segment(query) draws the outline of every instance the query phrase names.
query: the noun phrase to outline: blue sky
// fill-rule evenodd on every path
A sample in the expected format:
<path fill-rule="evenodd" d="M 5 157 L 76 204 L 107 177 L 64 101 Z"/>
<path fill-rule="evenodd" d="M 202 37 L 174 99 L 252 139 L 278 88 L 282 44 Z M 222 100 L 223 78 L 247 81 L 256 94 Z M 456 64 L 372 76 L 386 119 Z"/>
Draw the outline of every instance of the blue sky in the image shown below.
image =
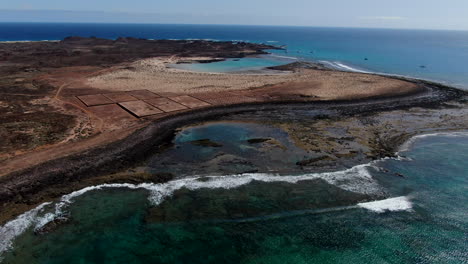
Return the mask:
<path fill-rule="evenodd" d="M 206 24 L 239 24 L 272 25 L 329 26 L 336 27 L 364 27 L 397 28 L 448 29 L 468 30 L 468 0 L 313 0 L 235 0 L 229 1 L 211 0 L 75 0 L 0 0 L 0 21 L 15 22 L 111 22 L 134 23 L 183 23 Z"/>

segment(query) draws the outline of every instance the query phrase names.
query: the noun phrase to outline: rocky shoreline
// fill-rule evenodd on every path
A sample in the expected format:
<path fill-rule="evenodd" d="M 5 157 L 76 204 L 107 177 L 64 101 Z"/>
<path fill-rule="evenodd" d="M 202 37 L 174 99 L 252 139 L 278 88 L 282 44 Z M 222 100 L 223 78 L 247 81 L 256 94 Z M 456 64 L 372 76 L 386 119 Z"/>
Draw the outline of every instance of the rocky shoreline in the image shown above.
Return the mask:
<path fill-rule="evenodd" d="M 226 118 L 233 114 L 248 113 L 259 113 L 259 119 L 264 114 L 276 111 L 300 111 L 323 110 L 336 112 L 335 116 L 315 116 L 309 121 L 321 121 L 332 122 L 360 117 L 364 119 L 370 116 L 379 119 L 378 113 L 404 112 L 414 109 L 422 109 L 423 114 L 432 115 L 431 109 L 444 110 L 461 109 L 461 119 L 452 126 L 442 124 L 431 131 L 441 131 L 468 128 L 463 118 L 468 117 L 466 113 L 468 92 L 431 82 L 400 77 L 384 77 L 382 82 L 400 80 L 412 87 L 405 93 L 396 93 L 392 90 L 386 94 L 344 95 L 335 99 L 323 98 L 304 93 L 304 88 L 324 85 L 312 82 L 298 85 L 293 83 L 268 84 L 258 88 L 236 91 L 250 96 L 258 90 L 260 94 L 280 91 L 289 85 L 296 85 L 297 93 L 276 95 L 268 100 L 214 105 L 199 109 L 192 109 L 169 115 L 154 120 L 148 119 L 138 123 L 139 129 L 127 136 L 109 144 L 95 146 L 82 152 L 55 159 L 0 177 L 0 224 L 42 203 L 88 186 L 106 183 L 119 183 L 166 182 L 174 177 L 169 174 L 127 173 L 123 172 L 158 151 L 162 152 L 170 145 L 176 130 L 191 124 Z M 12 82 L 24 92 L 33 92 L 38 99 L 66 85 L 60 83 L 53 88 L 46 77 L 37 82 L 37 75 L 49 71 L 80 66 L 95 67 L 88 71 L 93 74 L 100 71 L 108 71 L 109 67 L 145 58 L 166 56 L 228 58 L 264 54 L 264 49 L 276 48 L 272 46 L 243 43 L 199 41 L 155 41 L 127 38 L 112 40 L 72 37 L 59 42 L 21 43 L 14 47 L 9 44 L 0 44 L 0 57 L 10 62 L 0 68 L 2 76 L 19 73 L 35 80 L 35 86 L 26 90 L 24 81 L 17 78 Z M 364 144 L 372 149 L 362 157 L 368 161 L 393 156 L 400 145 L 416 134 L 424 131 L 393 132 L 384 127 L 376 127 L 374 135 Z M 349 75 L 356 79 L 357 87 L 364 85 L 372 86 L 373 82 L 363 78 L 380 78 L 373 75 L 344 73 L 328 69 L 322 65 L 310 63 L 295 63 L 272 68 L 272 70 L 291 71 L 325 71 L 325 82 L 331 78 L 328 74 Z M 11 100 L 15 110 L 7 113 L 12 119 L 25 118 L 23 113 L 30 110 L 29 99 L 23 99 L 24 95 L 12 94 L 11 82 L 7 80 L 0 88 L 6 93 L 0 99 Z M 298 166 L 313 170 L 320 170 L 321 162 L 330 160 L 324 155 L 298 162 Z M 290 136 L 300 141 L 302 126 L 285 125 Z M 347 165 L 358 164 L 348 153 L 334 153 L 335 157 L 348 160 Z M 107 90 L 79 86 L 75 91 L 103 91 Z M 51 114 L 41 110 L 39 117 L 50 118 Z M 313 149 L 310 142 L 304 144 L 297 142 L 304 148 Z M 360 129 L 357 124 L 345 124 L 350 129 Z M 425 127 L 425 121 L 421 121 L 421 128 Z M 208 75 L 195 76 L 202 79 Z M 341 140 L 327 139 L 332 142 Z"/>
<path fill-rule="evenodd" d="M 162 182 L 170 180 L 172 176 L 167 174 L 157 175 L 139 174 L 127 175 L 118 173 L 130 167 L 157 149 L 163 150 L 165 145 L 170 142 L 176 129 L 193 123 L 211 120 L 235 113 L 284 109 L 327 109 L 339 111 L 340 115 L 344 117 L 396 110 L 403 110 L 416 107 L 435 109 L 444 108 L 447 101 L 466 101 L 467 92 L 437 84 L 421 81 L 414 81 L 425 86 L 425 91 L 406 96 L 350 101 L 334 101 L 307 103 L 299 102 L 295 103 L 290 101 L 285 102 L 257 103 L 242 104 L 223 107 L 213 107 L 170 116 L 154 122 L 124 139 L 108 145 L 89 150 L 83 153 L 55 160 L 0 178 L 0 201 L 3 213 L 1 223 L 24 210 L 19 208 L 26 208 L 90 185 L 118 182 Z M 400 145 L 414 135 L 408 134 L 407 136 L 395 138 L 385 142 L 375 142 L 382 151 L 374 153 L 370 159 L 377 159 L 394 155 Z"/>
<path fill-rule="evenodd" d="M 197 40 L 152 40 L 127 37 L 120 37 L 114 40 L 91 37 L 89 38 L 76 36 L 72 36 L 59 41 L 37 41 L 13 43 L 0 42 L 0 57 L 4 62 L 8 62 L 8 67 L 12 70 L 20 64 L 26 64 L 30 68 L 61 67 L 87 65 L 85 66 L 111 65 L 128 61 L 152 57 L 170 56 L 187 57 L 237 58 L 241 58 L 247 56 L 269 54 L 263 50 L 270 49 L 281 49 L 272 45 L 256 44 L 244 42 L 217 41 Z"/>

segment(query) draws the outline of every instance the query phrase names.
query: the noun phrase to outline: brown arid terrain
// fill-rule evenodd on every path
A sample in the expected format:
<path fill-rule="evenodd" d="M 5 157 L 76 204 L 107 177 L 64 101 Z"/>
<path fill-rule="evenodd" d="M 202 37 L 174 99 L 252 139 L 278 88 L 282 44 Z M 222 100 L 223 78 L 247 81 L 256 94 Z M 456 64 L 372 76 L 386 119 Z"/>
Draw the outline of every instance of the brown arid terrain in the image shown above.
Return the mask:
<path fill-rule="evenodd" d="M 0 175 L 5 175 L 12 171 L 34 165 L 44 161 L 84 150 L 96 145 L 108 143 L 121 138 L 143 125 L 141 121 L 130 115 L 117 116 L 105 113 L 100 115 L 88 110 L 75 96 L 113 92 L 116 89 L 97 89 L 86 84 L 87 78 L 114 70 L 113 67 L 140 59 L 151 57 L 184 56 L 242 57 L 247 55 L 264 54 L 263 49 L 275 47 L 243 43 L 196 41 L 184 41 L 146 40 L 130 38 L 121 38 L 114 40 L 91 38 L 70 37 L 58 42 L 34 42 L 0 43 L 0 134 L 3 139 L 0 143 Z"/>
<path fill-rule="evenodd" d="M 180 61 L 203 61 L 209 59 L 261 54 L 267 46 L 241 43 L 196 41 L 156 41 L 120 38 L 115 41 L 99 39 L 72 37 L 60 42 L 40 42 L 0 44 L 0 56 L 3 60 L 0 65 L 1 83 L 0 105 L 1 117 L 0 133 L 4 139 L 0 145 L 0 176 L 52 159 L 79 152 L 101 144 L 105 144 L 123 138 L 150 121 L 167 115 L 167 113 L 159 113 L 140 119 L 118 106 L 99 106 L 87 107 L 77 96 L 126 92 L 137 90 L 146 90 L 164 97 L 173 97 L 181 95 L 191 95 L 212 105 L 293 100 L 307 101 L 314 100 L 357 99 L 406 94 L 422 89 L 413 83 L 378 76 L 332 71 L 301 69 L 287 74 L 267 75 L 198 73 L 166 68 L 168 64 Z M 189 111 L 190 108 L 181 108 L 178 112 Z M 193 57 L 181 57 L 189 54 Z"/>
<path fill-rule="evenodd" d="M 0 206 L 5 213 L 0 220 L 2 222 L 41 202 L 52 199 L 83 186 L 111 181 L 163 181 L 171 177 L 141 175 L 123 176 L 117 172 L 128 168 L 145 156 L 148 149 L 160 148 L 170 142 L 175 130 L 183 126 L 233 113 L 298 108 L 328 108 L 340 114 L 311 119 L 310 124 L 272 121 L 267 122 L 284 129 L 301 148 L 323 154 L 317 156 L 352 157 L 356 151 L 352 142 L 357 141 L 368 160 L 391 155 L 397 147 L 411 136 L 426 131 L 441 131 L 467 129 L 466 92 L 429 82 L 331 70 L 309 63 L 301 63 L 274 69 L 279 73 L 242 74 L 197 73 L 171 68 L 171 64 L 209 61 L 264 54 L 264 50 L 276 47 L 258 44 L 224 42 L 151 40 L 120 38 L 116 40 L 72 37 L 58 42 L 0 43 L 0 176 Z M 324 160 L 304 160 L 303 167 Z M 337 131 L 346 131 L 335 137 L 329 135 Z"/>

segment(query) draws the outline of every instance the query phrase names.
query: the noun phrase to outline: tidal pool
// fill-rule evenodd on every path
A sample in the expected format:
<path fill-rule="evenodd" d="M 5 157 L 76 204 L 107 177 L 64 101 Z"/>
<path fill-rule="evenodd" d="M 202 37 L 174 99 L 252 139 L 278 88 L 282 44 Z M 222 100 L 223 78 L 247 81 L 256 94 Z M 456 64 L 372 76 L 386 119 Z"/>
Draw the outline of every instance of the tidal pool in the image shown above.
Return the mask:
<path fill-rule="evenodd" d="M 143 165 L 147 167 L 145 170 L 152 173 L 169 172 L 180 178 L 189 175 L 212 175 L 235 174 L 249 172 L 299 172 L 300 168 L 295 164 L 299 161 L 314 155 L 297 147 L 290 139 L 288 133 L 277 127 L 247 122 L 211 122 L 192 126 L 181 129 L 176 135 L 172 146 L 162 154 L 157 154 L 145 161 Z"/>

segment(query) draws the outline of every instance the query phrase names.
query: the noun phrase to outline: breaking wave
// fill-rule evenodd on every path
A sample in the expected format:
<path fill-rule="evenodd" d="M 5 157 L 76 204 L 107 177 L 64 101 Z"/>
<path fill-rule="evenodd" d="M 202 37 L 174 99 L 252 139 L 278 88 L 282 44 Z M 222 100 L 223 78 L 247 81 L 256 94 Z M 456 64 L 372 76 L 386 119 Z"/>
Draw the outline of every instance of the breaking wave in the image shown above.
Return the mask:
<path fill-rule="evenodd" d="M 66 208 L 73 203 L 74 199 L 90 191 L 112 188 L 145 189 L 149 192 L 148 198 L 153 205 L 158 205 L 171 196 L 178 190 L 185 188 L 190 190 L 207 189 L 234 189 L 255 181 L 268 183 L 275 182 L 283 182 L 294 183 L 319 179 L 323 180 L 344 190 L 370 195 L 385 193 L 367 170 L 372 167 L 376 169 L 377 160 L 368 164 L 359 165 L 343 171 L 284 176 L 272 174 L 260 173 L 220 176 L 199 176 L 171 181 L 166 183 L 156 184 L 151 183 L 133 184 L 106 184 L 87 187 L 63 196 L 57 203 L 44 203 L 0 227 L 0 254 L 10 249 L 15 238 L 30 228 L 38 230 L 56 219 L 67 217 Z M 412 211 L 412 204 L 408 197 L 403 196 L 376 201 L 361 203 L 356 205 L 336 208 L 327 208 L 316 210 L 311 213 L 322 213 L 332 211 L 362 208 L 378 213 L 389 211 Z M 453 137 L 468 136 L 468 132 L 444 132 L 438 133 L 418 135 L 413 137 L 405 143 L 397 154 L 408 149 L 416 139 L 434 136 L 448 136 Z M 407 160 L 403 157 L 398 156 L 396 160 Z"/>
<path fill-rule="evenodd" d="M 388 199 L 356 204 L 358 205 L 341 206 L 325 208 L 292 211 L 279 213 L 257 217 L 246 218 L 229 220 L 211 221 L 209 222 L 239 222 L 237 223 L 264 221 L 289 217 L 305 215 L 321 214 L 325 213 L 341 211 L 350 210 L 358 208 L 362 208 L 378 213 L 383 213 L 387 211 L 412 211 L 412 204 L 408 197 L 402 196 L 403 197 L 388 198 Z"/>
<path fill-rule="evenodd" d="M 44 203 L 37 207 L 19 216 L 15 219 L 5 224 L 4 226 L 0 227 L 0 254 L 5 251 L 11 248 L 14 238 L 21 234 L 33 225 L 38 224 L 44 221 L 44 217 L 40 217 L 39 214 L 44 211 L 44 208 L 52 203 Z M 1 260 L 1 254 L 0 256 L 0 262 Z"/>
<path fill-rule="evenodd" d="M 386 211 L 408 211 L 412 209 L 412 203 L 410 202 L 409 198 L 405 196 L 401 196 L 401 197 L 390 198 L 383 200 L 368 202 L 364 203 L 360 203 L 356 206 L 379 213 L 382 213 Z"/>
<path fill-rule="evenodd" d="M 87 187 L 63 196 L 57 203 L 45 203 L 17 217 L 0 228 L 0 254 L 11 248 L 14 239 L 28 229 L 39 230 L 49 223 L 60 218 L 67 217 L 66 208 L 73 203 L 74 199 L 88 192 L 110 188 L 144 189 L 149 192 L 148 198 L 151 203 L 156 206 L 160 204 L 178 190 L 185 188 L 190 190 L 207 189 L 234 189 L 255 181 L 268 183 L 277 182 L 286 182 L 295 184 L 302 181 L 321 179 L 344 190 L 370 195 L 384 195 L 384 190 L 373 178 L 368 169 L 373 168 L 379 169 L 374 165 L 380 161 L 374 161 L 367 164 L 358 165 L 346 170 L 333 172 L 315 173 L 300 175 L 289 175 L 283 176 L 275 174 L 259 173 L 254 173 L 220 176 L 198 176 L 171 181 L 159 184 L 150 183 L 134 184 L 105 184 Z M 300 211 L 300 214 L 307 213 L 324 213 L 334 211 L 362 208 L 378 213 L 389 211 L 410 211 L 413 207 L 408 197 L 403 196 L 376 201 L 361 203 L 355 205 L 333 208 Z M 405 144 L 409 144 L 418 138 L 437 135 L 462 136 L 468 136 L 468 132 L 457 132 L 453 133 L 438 133 L 415 136 Z M 405 160 L 405 157 L 398 156 L 390 159 Z M 272 215 L 275 219 L 279 215 Z M 244 219 L 249 221 L 257 219 Z"/>
<path fill-rule="evenodd" d="M 355 72 L 366 73 L 374 73 L 374 72 L 362 70 L 363 69 L 358 69 L 358 68 L 347 65 L 341 62 L 333 61 L 334 62 L 330 61 L 321 60 L 319 62 L 324 64 L 333 69 L 345 71 Z"/>
<path fill-rule="evenodd" d="M 290 60 L 295 61 L 299 60 L 299 58 L 290 56 L 286 56 L 273 54 L 270 54 L 267 56 L 277 58 Z"/>
<path fill-rule="evenodd" d="M 171 181 L 166 183 L 156 184 L 151 183 L 133 184 L 106 184 L 87 187 L 69 194 L 62 196 L 60 200 L 54 203 L 45 203 L 19 216 L 13 220 L 0 227 L 0 253 L 5 251 L 11 248 L 13 240 L 28 229 L 32 228 L 37 231 L 56 219 L 66 217 L 66 208 L 72 203 L 74 199 L 90 191 L 112 188 L 145 189 L 149 191 L 148 198 L 153 205 L 158 205 L 173 194 L 175 191 L 185 188 L 190 190 L 207 189 L 230 189 L 237 188 L 255 181 L 268 183 L 275 182 L 280 182 L 297 183 L 301 181 L 305 181 L 321 179 L 327 182 L 345 190 L 366 194 L 374 194 L 383 192 L 381 188 L 372 178 L 368 170 L 371 164 L 365 164 L 356 166 L 346 170 L 334 172 L 317 173 L 293 176 L 291 175 L 285 176 L 257 173 L 253 173 L 237 175 L 217 176 L 201 176 Z"/>
<path fill-rule="evenodd" d="M 419 139 L 436 136 L 455 137 L 468 137 L 468 131 L 461 131 L 459 132 L 444 132 L 432 133 L 417 135 L 412 137 L 408 140 L 402 145 L 401 146 L 396 154 L 398 155 L 409 150 L 412 145 Z"/>
<path fill-rule="evenodd" d="M 392 77 L 404 78 L 416 80 L 421 80 L 425 81 L 434 82 L 455 87 L 466 90 L 466 85 L 459 83 L 450 82 L 446 80 L 440 79 L 433 79 L 425 77 L 424 78 L 415 76 L 409 75 L 390 73 L 379 71 L 373 71 L 368 69 L 364 69 L 349 65 L 342 62 L 336 61 L 319 60 L 318 62 L 322 63 L 332 69 L 342 71 L 362 73 L 370 74 L 374 74 Z"/>

